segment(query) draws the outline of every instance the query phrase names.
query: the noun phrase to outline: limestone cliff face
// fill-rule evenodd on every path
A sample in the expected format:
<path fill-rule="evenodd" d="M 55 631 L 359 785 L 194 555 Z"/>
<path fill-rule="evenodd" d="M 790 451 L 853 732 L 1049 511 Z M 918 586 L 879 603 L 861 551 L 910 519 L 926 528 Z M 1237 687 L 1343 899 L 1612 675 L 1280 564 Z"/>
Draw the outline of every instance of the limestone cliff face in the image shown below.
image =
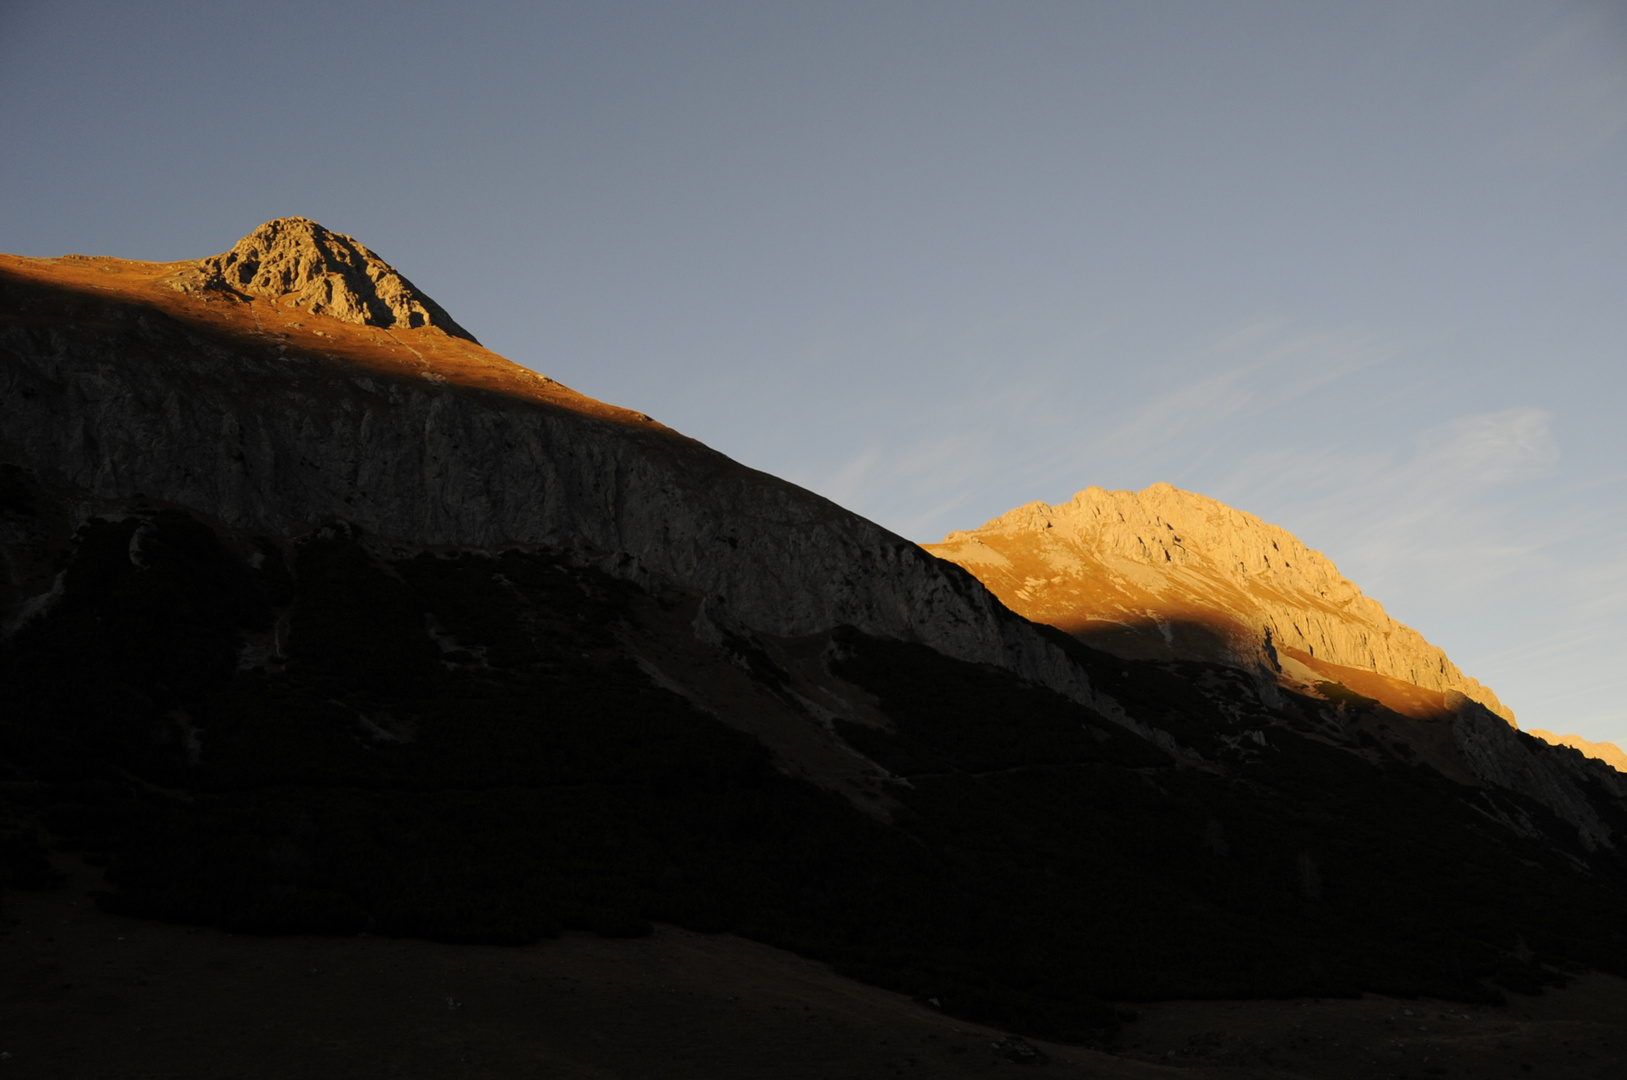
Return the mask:
<path fill-rule="evenodd" d="M 597 553 L 626 574 L 671 582 L 706 594 L 698 632 L 739 631 L 790 637 L 849 623 L 872 634 L 922 642 L 956 658 L 999 665 L 1084 702 L 1094 698 L 1085 673 L 1033 627 L 1013 617 L 976 579 L 874 524 L 796 486 L 749 469 L 638 414 L 594 402 L 484 350 L 362 247 L 299 218 L 267 224 L 224 256 L 183 267 L 70 257 L 60 260 L 0 259 L 0 458 L 29 470 L 88 514 L 102 501 L 140 497 L 192 508 L 241 530 L 288 537 L 340 518 L 379 538 L 426 546 L 576 545 Z"/>
<path fill-rule="evenodd" d="M 229 251 L 181 268 L 166 280 L 170 288 L 182 293 L 234 293 L 268 299 L 282 307 L 295 308 L 356 324 L 393 328 L 435 327 L 451 335 L 474 341 L 443 309 L 362 244 L 347 235 L 334 233 L 305 217 L 274 219 L 243 238 Z"/>
<path fill-rule="evenodd" d="M 1206 497 L 1159 483 L 1138 493 L 1087 488 L 1065 504 L 1031 503 L 971 531 L 953 533 L 926 550 L 969 569 L 1015 611 L 1123 655 L 1214 660 L 1271 674 L 1285 682 L 1314 683 L 1325 664 L 1371 672 L 1439 694 L 1458 691 L 1513 723 L 1513 717 L 1490 690 L 1466 675 L 1416 631 L 1393 620 L 1330 562 L 1286 531 Z"/>

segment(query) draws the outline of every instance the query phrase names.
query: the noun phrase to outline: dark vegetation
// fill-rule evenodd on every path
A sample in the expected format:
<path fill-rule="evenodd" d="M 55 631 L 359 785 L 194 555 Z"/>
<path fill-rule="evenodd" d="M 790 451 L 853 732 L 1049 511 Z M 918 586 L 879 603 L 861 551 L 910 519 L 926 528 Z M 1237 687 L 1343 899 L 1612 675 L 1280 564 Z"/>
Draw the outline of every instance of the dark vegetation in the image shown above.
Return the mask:
<path fill-rule="evenodd" d="M 611 935 L 647 934 L 651 920 L 742 934 L 827 960 L 853 976 L 938 1001 L 955 1014 L 1057 1038 L 1106 1039 L 1119 1021 L 1109 1000 L 1382 992 L 1485 999 L 1499 986 L 1533 992 L 1569 963 L 1627 973 L 1620 862 L 1521 840 L 1475 808 L 1476 793 L 1392 756 L 1376 764 L 1324 738 L 1319 703 L 1301 700 L 1270 716 L 1241 677 L 1220 667 L 1125 662 L 1069 642 L 1092 676 L 1142 722 L 1164 729 L 1217 767 L 1192 767 L 1068 699 L 919 647 L 837 630 L 828 652 L 836 673 L 878 697 L 895 730 L 842 725 L 843 738 L 901 778 L 891 825 L 777 769 L 763 748 L 649 682 L 617 644 L 634 588 L 550 550 L 484 555 L 383 553 L 339 524 L 297 542 L 230 546 L 191 515 L 158 510 L 86 525 L 63 553 L 61 599 L 0 648 L 0 886 L 43 887 L 52 876 L 44 839 L 109 869 L 103 905 L 118 912 L 253 932 L 369 933 L 513 944 L 576 928 Z M 6 501 L 12 515 L 29 510 L 26 491 Z"/>

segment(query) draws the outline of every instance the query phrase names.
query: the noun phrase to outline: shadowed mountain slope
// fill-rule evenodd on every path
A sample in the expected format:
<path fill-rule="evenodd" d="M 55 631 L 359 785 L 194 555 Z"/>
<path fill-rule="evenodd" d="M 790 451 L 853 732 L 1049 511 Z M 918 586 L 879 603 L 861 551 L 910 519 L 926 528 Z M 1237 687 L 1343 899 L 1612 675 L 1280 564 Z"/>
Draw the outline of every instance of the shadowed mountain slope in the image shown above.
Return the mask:
<path fill-rule="evenodd" d="M 935 1001 L 946 1013 L 1065 1039 L 1111 1041 L 1127 1019 L 1122 1000 L 1383 992 L 1485 1000 L 1562 981 L 1567 964 L 1627 973 L 1619 916 L 1627 883 L 1627 784 L 1612 769 L 1526 736 L 1452 689 L 1447 714 L 1399 711 L 1349 685 L 1307 694 L 1204 659 L 1120 657 L 1014 614 L 967 572 L 812 494 L 739 465 L 643 416 L 584 398 L 445 331 L 347 321 L 239 290 L 176 291 L 168 284 L 186 265 L 71 258 L 0 261 L 0 617 L 0 886 L 48 886 L 63 850 L 107 866 L 106 909 L 258 933 L 371 933 L 462 942 L 521 943 L 571 928 L 638 936 L 657 920 L 704 932 L 726 929 L 833 963 L 842 973 Z"/>
<path fill-rule="evenodd" d="M 192 268 L 71 258 L 63 260 L 4 259 L 0 268 L 11 316 L 3 328 L 9 405 L 0 440 L 9 461 L 28 466 L 63 496 L 85 502 L 143 496 L 193 508 L 234 527 L 287 535 L 337 517 L 377 536 L 419 545 L 578 545 L 625 560 L 620 571 L 695 588 L 707 597 L 701 618 L 723 632 L 809 633 L 841 624 L 924 642 L 960 658 L 1007 667 L 1088 703 L 1093 693 L 1061 652 L 959 570 L 926 556 L 915 545 L 809 492 L 747 468 L 638 414 L 593 401 L 433 326 L 411 329 L 306 316 L 289 301 L 227 291 L 174 292 L 167 285 Z M 352 243 L 300 218 L 265 225 L 233 251 L 259 250 L 269 235 L 288 266 L 320 266 L 330 248 Z"/>

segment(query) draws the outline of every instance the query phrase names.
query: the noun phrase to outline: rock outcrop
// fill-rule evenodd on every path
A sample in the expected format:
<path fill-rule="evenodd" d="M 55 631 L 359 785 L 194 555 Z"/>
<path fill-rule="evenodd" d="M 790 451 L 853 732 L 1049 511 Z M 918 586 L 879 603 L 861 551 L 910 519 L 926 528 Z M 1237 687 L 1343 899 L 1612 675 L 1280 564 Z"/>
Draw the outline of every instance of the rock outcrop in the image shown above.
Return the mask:
<path fill-rule="evenodd" d="M 439 306 L 383 260 L 350 236 L 334 233 L 307 218 L 293 217 L 269 221 L 239 241 L 230 251 L 198 261 L 175 272 L 166 281 L 175 291 L 188 294 L 213 292 L 265 298 L 283 307 L 292 307 L 351 323 L 388 328 L 432 327 L 470 341 L 476 340 Z"/>
<path fill-rule="evenodd" d="M 1627 755 L 1618 745 L 1608 742 L 1593 742 L 1575 734 L 1561 735 L 1541 729 L 1530 729 L 1529 734 L 1551 744 L 1575 749 L 1587 757 L 1605 763 L 1621 773 L 1627 773 Z"/>
<path fill-rule="evenodd" d="M 0 260 L 6 318 L 0 324 L 0 458 L 27 469 L 87 515 L 105 501 L 139 497 L 192 508 L 236 529 L 292 537 L 339 518 L 376 537 L 413 545 L 492 549 L 530 545 L 573 545 L 596 553 L 623 574 L 677 584 L 705 594 L 703 635 L 722 630 L 791 637 L 849 624 L 873 635 L 925 643 L 955 658 L 997 665 L 1081 701 L 1100 704 L 1083 670 L 1033 626 L 1013 616 L 976 579 L 879 526 L 799 487 L 749 469 L 636 413 L 596 403 L 486 351 L 367 249 L 301 218 L 266 224 L 226 254 L 189 267 L 77 258 Z"/>
<path fill-rule="evenodd" d="M 1133 657 L 1181 657 L 1222 662 L 1286 682 L 1313 685 L 1319 676 L 1293 661 L 1296 652 L 1319 667 L 1326 664 L 1372 672 L 1439 694 L 1459 692 L 1512 723 L 1513 715 L 1490 690 L 1459 670 L 1438 647 L 1387 615 L 1382 606 L 1341 575 L 1331 561 L 1284 530 L 1203 496 L 1158 483 L 1138 493 L 1087 488 L 1065 504 L 1028 503 L 970 532 L 955 532 L 927 550 L 972 572 L 1014 610 L 1031 619 L 1052 624 L 1109 651 Z"/>
<path fill-rule="evenodd" d="M 226 255 L 192 264 L 0 257 L 0 652 L 13 682 L 39 662 L 31 715 L 10 714 L 13 735 L 48 759 L 76 738 L 63 723 L 144 694 L 132 726 L 105 725 L 118 753 L 169 737 L 175 770 L 205 769 L 236 724 L 263 724 L 273 747 L 290 738 L 274 712 L 256 719 L 217 705 L 220 684 L 260 701 L 262 676 L 338 710 L 320 723 L 407 745 L 408 717 L 463 724 L 464 688 L 503 678 L 569 678 L 582 730 L 597 731 L 609 693 L 642 725 L 641 695 L 663 688 L 758 739 L 780 775 L 810 777 L 883 820 L 918 789 L 946 837 L 998 818 L 1002 839 L 981 849 L 1035 852 L 999 862 L 999 890 L 1066 848 L 1087 888 L 1140 879 L 1112 867 L 1119 851 L 1160 872 L 1204 850 L 1226 858 L 1222 820 L 1264 824 L 1258 792 L 1278 791 L 1285 818 L 1371 820 L 1369 867 L 1418 871 L 1430 902 L 1455 869 L 1391 861 L 1392 797 L 1411 791 L 1437 839 L 1418 851 L 1481 844 L 1479 812 L 1564 855 L 1566 867 L 1616 866 L 1627 827 L 1627 781 L 1600 763 L 1523 735 L 1493 714 L 1497 700 L 1286 532 L 1203 498 L 1162 485 L 1138 494 L 1089 490 L 1061 508 L 1036 503 L 935 547 L 949 562 L 803 489 L 743 466 L 639 413 L 596 402 L 484 350 L 366 248 L 297 219 L 270 223 Z M 222 610 L 200 652 L 224 682 L 193 681 L 190 704 L 159 677 L 138 694 L 121 681 L 180 647 L 126 653 L 148 625 L 190 642 L 190 612 L 221 580 L 250 589 L 258 622 Z M 1296 824 L 1274 842 L 1282 869 L 1297 865 L 1302 900 L 1318 899 L 1322 880 Z M 1078 890 L 1036 879 L 1035 904 L 1063 898 L 1056 927 L 1076 918 Z M 89 705 L 56 704 L 83 671 L 109 671 Z M 126 585 L 148 619 L 102 635 L 102 612 L 122 612 Z M 1047 686 L 1146 737 L 1152 748 L 1033 688 Z M 1174 815 L 1193 817 L 1153 848 L 1122 840 Z M 522 717 L 563 683 L 525 682 L 510 720 Z M 342 700 L 328 682 L 335 640 L 352 653 Z M 533 668 L 493 659 L 509 637 L 531 641 Z M 1239 916 L 1274 921 L 1284 909 L 1238 893 Z M 1221 661 L 1257 678 L 1211 664 L 1125 663 L 1110 654 Z M 1202 875 L 1198 889 L 1224 878 L 1254 888 L 1272 875 Z M 1177 795 L 1143 770 L 1183 770 Z M 1054 624 L 1107 651 L 1090 650 L 1022 616 Z M 527 618 L 506 612 L 509 592 L 530 596 Z M 1200 935 L 1209 942 L 1237 939 L 1236 921 Z M 531 627 L 573 627 L 538 647 Z M 1047 797 L 1101 786 L 1104 798 Z M 576 607 L 578 585 L 605 603 Z M 436 691 L 387 689 L 420 678 Z M 924 892 L 899 889 L 912 913 Z"/>
<path fill-rule="evenodd" d="M 1583 788 L 1591 783 L 1618 800 L 1627 798 L 1627 779 L 1613 768 L 1578 751 L 1544 752 L 1544 743 L 1522 735 L 1475 702 L 1453 694 L 1451 702 L 1455 709 L 1452 732 L 1455 746 L 1479 781 L 1514 791 L 1545 806 L 1577 829 L 1582 844 L 1588 849 L 1612 846 L 1612 832 Z M 1535 835 L 1530 823 L 1512 823 Z"/>

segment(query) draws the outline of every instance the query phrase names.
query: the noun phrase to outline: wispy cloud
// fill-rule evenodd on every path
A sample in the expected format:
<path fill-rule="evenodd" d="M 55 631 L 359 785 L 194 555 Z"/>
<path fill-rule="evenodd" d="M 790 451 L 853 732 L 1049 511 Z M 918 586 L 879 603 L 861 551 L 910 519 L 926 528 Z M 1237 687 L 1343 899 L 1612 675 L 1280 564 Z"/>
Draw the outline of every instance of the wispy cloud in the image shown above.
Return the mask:
<path fill-rule="evenodd" d="M 981 492 L 1012 472 L 1014 458 L 1026 456 L 1032 448 L 1012 452 L 1013 432 L 1031 431 L 1031 420 L 1045 398 L 1044 380 L 1031 376 L 982 392 L 974 386 L 969 394 L 926 412 L 897 419 L 889 441 L 872 443 L 849 457 L 826 476 L 796 478 L 828 498 L 870 516 L 907 536 L 934 540 L 945 530 L 976 524 L 958 518 Z"/>
<path fill-rule="evenodd" d="M 839 503 L 850 503 L 856 501 L 872 478 L 878 464 L 882 459 L 883 451 L 880 445 L 871 445 L 850 459 L 819 486 L 827 497 Z"/>
<path fill-rule="evenodd" d="M 1332 439 L 1320 447 L 1283 447 L 1244 458 L 1221 486 L 1221 496 L 1265 516 L 1281 514 L 1290 520 L 1282 521 L 1314 545 L 1339 538 L 1339 557 L 1360 565 L 1354 569 L 1370 591 L 1406 583 L 1406 592 L 1474 589 L 1532 565 L 1547 538 L 1521 521 L 1501 488 L 1553 475 L 1561 454 L 1551 430 L 1552 414 L 1536 407 L 1518 408 L 1456 418 L 1417 433 L 1409 446 L 1372 447 L 1357 439 Z M 1451 574 L 1419 582 L 1419 571 L 1451 564 Z"/>
<path fill-rule="evenodd" d="M 1258 321 L 1228 332 L 1210 344 L 1166 361 L 1163 389 L 1130 406 L 1096 392 L 1091 380 L 1053 370 L 1012 380 L 993 370 L 983 385 L 969 385 L 967 394 L 924 414 L 901 419 L 890 440 L 871 443 L 824 477 L 797 477 L 812 488 L 917 539 L 932 540 L 953 529 L 969 528 L 1030 498 L 1061 499 L 1092 483 L 1139 485 L 1191 475 L 1246 453 L 1291 407 L 1345 377 L 1386 361 L 1388 354 L 1352 334 L 1292 335 L 1275 322 Z"/>
<path fill-rule="evenodd" d="M 1278 448 L 1246 457 L 1213 494 L 1286 527 L 1335 558 L 1342 571 L 1399 617 L 1445 648 L 1460 666 L 1495 689 L 1528 726 L 1578 731 L 1594 739 L 1627 740 L 1627 704 L 1620 699 L 1620 658 L 1613 646 L 1627 630 L 1627 510 L 1620 498 L 1577 499 L 1579 488 L 1618 489 L 1627 478 L 1609 475 L 1583 485 L 1555 486 L 1563 457 L 1552 413 L 1532 405 L 1453 418 L 1419 432 L 1403 446 L 1377 447 L 1331 437 L 1323 446 Z"/>
<path fill-rule="evenodd" d="M 1277 323 L 1260 322 L 1228 335 L 1192 357 L 1170 362 L 1171 387 L 1128 411 L 1122 418 L 1091 433 L 1078 448 L 1077 457 L 1117 473 L 1122 462 L 1133 462 L 1140 473 L 1151 466 L 1172 474 L 1192 471 L 1194 465 L 1249 440 L 1263 418 L 1347 376 L 1385 361 L 1387 353 L 1353 334 L 1287 335 Z"/>
<path fill-rule="evenodd" d="M 1138 399 L 1101 391 L 1090 369 L 1068 381 L 1065 365 L 1007 380 L 1000 371 L 897 422 L 810 486 L 916 540 L 934 540 L 953 529 L 968 528 L 1031 499 L 1062 500 L 1086 485 L 1139 487 L 1164 479 L 1207 494 L 1289 529 L 1334 559 L 1345 574 L 1503 696 L 1527 725 L 1581 732 L 1591 738 L 1627 739 L 1627 708 L 1616 701 L 1620 658 L 1605 655 L 1627 626 L 1627 472 L 1559 482 L 1564 457 L 1556 415 L 1534 404 L 1427 419 L 1405 436 L 1409 381 L 1397 350 L 1354 333 L 1302 334 L 1276 322 L 1258 320 L 1165 363 L 1166 378 Z M 1361 410 L 1351 408 L 1351 379 L 1362 379 Z M 1375 400 L 1372 386 L 1398 386 L 1393 398 Z"/>
<path fill-rule="evenodd" d="M 1407 568 L 1453 557 L 1459 561 L 1453 578 L 1468 587 L 1512 573 L 1541 546 L 1523 530 L 1506 528 L 1507 507 L 1495 490 L 1552 475 L 1561 457 L 1549 412 L 1532 406 L 1457 417 L 1421 430 L 1407 443 L 1375 444 L 1360 420 L 1338 406 L 1339 380 L 1373 372 L 1392 360 L 1392 352 L 1353 333 L 1293 334 L 1274 321 L 1258 321 L 1226 333 L 1211 344 L 1168 362 L 1168 385 L 1137 403 L 1093 401 L 1080 385 L 1059 387 L 1035 375 L 951 402 L 899 425 L 892 439 L 870 443 L 810 486 L 915 538 L 932 540 L 952 529 L 967 528 L 1030 498 L 1062 499 L 1088 484 L 1139 486 L 1162 480 L 1181 483 L 1300 531 L 1338 539 L 1342 557 L 1355 559 L 1378 585 Z M 1307 425 L 1305 417 L 1328 416 L 1328 426 Z"/>

